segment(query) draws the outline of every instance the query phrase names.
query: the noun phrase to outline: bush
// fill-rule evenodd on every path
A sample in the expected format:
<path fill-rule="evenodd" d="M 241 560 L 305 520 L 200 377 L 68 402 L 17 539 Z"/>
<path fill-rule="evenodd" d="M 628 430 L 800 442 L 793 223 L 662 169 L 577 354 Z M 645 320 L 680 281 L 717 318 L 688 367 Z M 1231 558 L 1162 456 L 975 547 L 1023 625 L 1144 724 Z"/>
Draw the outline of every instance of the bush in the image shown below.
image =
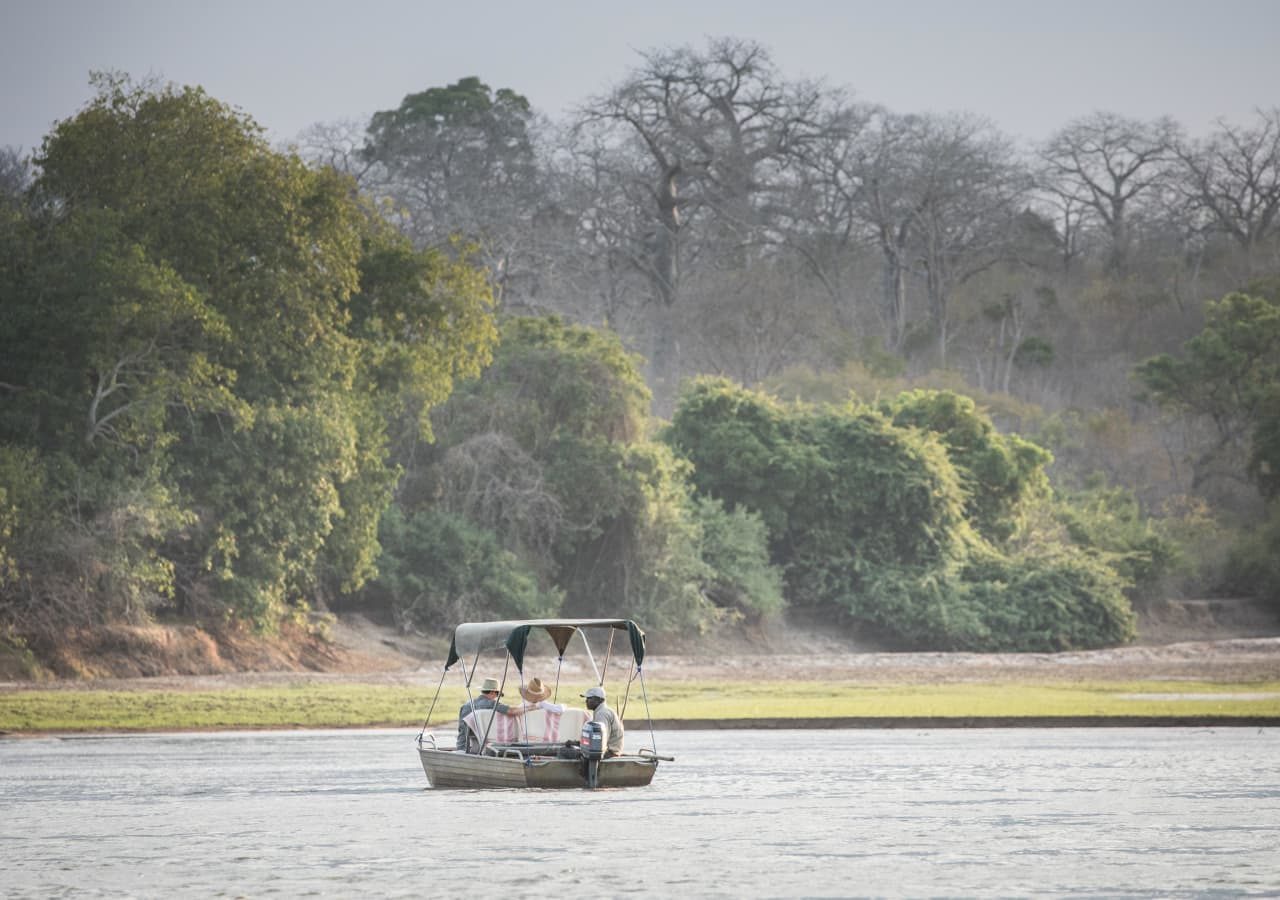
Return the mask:
<path fill-rule="evenodd" d="M 947 449 L 949 458 L 960 474 L 966 492 L 965 515 L 974 528 L 990 541 L 1001 542 L 1008 540 L 1018 528 L 1021 508 L 1026 500 L 1047 490 L 1044 468 L 1053 460 L 1048 451 L 1015 435 L 1003 435 L 996 431 L 988 415 L 979 410 L 971 398 L 951 391 L 916 390 L 900 394 L 896 399 L 880 405 L 896 425 L 917 427 L 937 434 Z"/>
<path fill-rule="evenodd" d="M 1266 519 L 1257 527 L 1245 533 L 1230 551 L 1227 576 L 1225 588 L 1240 595 L 1254 597 L 1265 601 L 1276 608 L 1280 608 L 1280 501 L 1274 501 L 1269 505 Z"/>
<path fill-rule="evenodd" d="M 405 628 L 447 629 L 462 621 L 511 618 L 536 618 L 557 614 L 561 598 L 557 592 L 540 590 L 536 580 L 515 555 L 502 549 L 494 536 L 463 518 L 437 510 L 428 510 L 407 516 L 394 507 L 383 516 L 379 536 L 383 549 L 379 575 L 366 591 L 374 599 L 387 603 Z"/>
<path fill-rule="evenodd" d="M 986 556 L 949 573 L 931 569 L 882 568 L 867 579 L 864 591 L 853 598 L 850 614 L 891 631 L 909 648 L 985 652 L 1050 652 L 1111 646 L 1133 640 L 1136 620 L 1122 590 L 1124 582 L 1104 564 L 1079 552 L 1065 551 L 1048 558 Z"/>
<path fill-rule="evenodd" d="M 780 613 L 785 604 L 782 594 L 782 576 L 780 570 L 769 564 L 766 551 L 767 535 L 759 516 L 742 508 L 727 512 L 721 502 L 711 498 L 699 498 L 694 501 L 696 516 L 702 531 L 702 557 L 713 571 L 703 593 L 718 607 L 738 611 L 753 621 Z"/>
<path fill-rule="evenodd" d="M 1143 514 L 1136 498 L 1130 490 L 1123 488 L 1110 488 L 1096 482 L 1092 487 L 1064 495 L 1056 505 L 1057 514 L 1072 541 L 1080 547 L 1098 551 L 1125 581 L 1131 584 L 1134 600 L 1154 600 L 1161 595 L 1181 564 L 1181 554 L 1177 544 L 1158 531 L 1151 519 Z"/>
<path fill-rule="evenodd" d="M 998 434 L 969 400 L 942 392 L 915 392 L 877 409 L 852 402 L 840 408 L 787 405 L 718 380 L 704 379 L 689 386 L 664 437 L 694 462 L 696 487 L 732 511 L 757 511 L 768 528 L 773 562 L 785 569 L 786 596 L 791 603 L 869 623 L 910 647 L 950 650 L 1048 650 L 1103 646 L 1133 639 L 1133 614 L 1122 591 L 1131 582 L 1082 550 L 1063 544 L 1060 525 L 1048 541 L 1035 529 L 1021 527 L 1024 517 L 1041 510 L 1048 491 L 1042 468 L 1049 455 L 1035 445 Z M 1020 553 L 1006 556 L 973 527 L 975 521 L 993 538 L 1022 534 Z"/>
<path fill-rule="evenodd" d="M 694 505 L 689 493 L 690 466 L 666 446 L 643 439 L 649 395 L 638 372 L 638 359 L 624 352 L 617 336 L 548 318 L 506 320 L 493 366 L 458 390 L 434 418 L 439 443 L 413 473 L 423 509 L 440 507 L 496 538 L 544 588 L 552 584 L 563 597 L 562 613 L 580 616 L 634 616 L 654 630 L 700 628 L 730 612 L 774 610 L 781 601 L 775 583 L 772 588 L 763 528 L 746 516 L 717 515 Z"/>

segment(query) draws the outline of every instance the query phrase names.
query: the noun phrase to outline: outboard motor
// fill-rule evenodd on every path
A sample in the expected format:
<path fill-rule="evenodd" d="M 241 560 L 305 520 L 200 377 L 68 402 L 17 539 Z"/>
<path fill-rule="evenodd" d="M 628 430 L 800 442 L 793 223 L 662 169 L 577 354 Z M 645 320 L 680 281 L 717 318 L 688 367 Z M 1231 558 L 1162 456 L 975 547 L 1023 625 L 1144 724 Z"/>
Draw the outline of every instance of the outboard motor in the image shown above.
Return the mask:
<path fill-rule="evenodd" d="M 608 738 L 608 728 L 604 723 L 591 721 L 584 724 L 581 734 L 580 745 L 580 753 L 584 763 L 587 788 L 596 788 L 598 784 L 598 767 L 605 754 Z"/>

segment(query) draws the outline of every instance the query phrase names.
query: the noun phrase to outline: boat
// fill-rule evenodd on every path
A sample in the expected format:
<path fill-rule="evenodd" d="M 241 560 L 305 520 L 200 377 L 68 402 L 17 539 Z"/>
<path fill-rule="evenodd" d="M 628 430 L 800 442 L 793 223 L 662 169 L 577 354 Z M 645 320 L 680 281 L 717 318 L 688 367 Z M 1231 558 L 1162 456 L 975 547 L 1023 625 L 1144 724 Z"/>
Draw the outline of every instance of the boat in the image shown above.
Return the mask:
<path fill-rule="evenodd" d="M 553 789 L 642 787 L 650 784 L 661 761 L 673 761 L 673 757 L 657 754 L 644 679 L 645 635 L 630 619 L 538 619 L 463 623 L 455 627 L 448 654 L 427 719 L 417 737 L 417 750 L 429 784 L 432 789 L 537 788 Z M 427 732 L 445 679 L 456 664 L 470 702 L 480 695 L 473 681 L 483 655 L 506 654 L 498 690 L 505 693 L 511 671 L 520 688 L 525 687 L 524 666 L 531 633 L 547 634 L 558 655 L 553 700 L 557 700 L 565 653 L 574 637 L 578 637 L 598 686 L 602 688 L 617 645 L 630 656 L 624 692 L 614 711 L 623 718 L 633 685 L 638 685 L 649 727 L 649 747 L 606 758 L 604 751 L 607 735 L 586 710 L 566 705 L 557 713 L 534 708 L 521 717 L 495 715 L 492 709 L 475 710 L 464 718 L 470 747 L 458 749 L 456 730 L 439 734 Z M 591 642 L 605 650 L 603 667 L 597 665 Z"/>

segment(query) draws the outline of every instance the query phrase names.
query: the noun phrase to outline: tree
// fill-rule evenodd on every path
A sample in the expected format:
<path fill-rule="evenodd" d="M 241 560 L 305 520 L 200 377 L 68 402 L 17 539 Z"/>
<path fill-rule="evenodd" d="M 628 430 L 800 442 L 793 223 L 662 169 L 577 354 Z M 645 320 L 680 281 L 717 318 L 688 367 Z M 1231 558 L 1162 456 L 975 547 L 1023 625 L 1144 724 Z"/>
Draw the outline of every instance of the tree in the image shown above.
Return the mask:
<path fill-rule="evenodd" d="M 918 152 L 921 146 L 916 139 L 917 118 L 886 113 L 876 119 L 863 140 L 858 142 L 846 161 L 846 178 L 855 186 L 851 191 L 852 210 L 871 231 L 881 258 L 881 304 L 880 315 L 886 349 L 895 353 L 901 351 L 907 330 L 906 279 L 911 267 L 910 248 L 915 240 L 923 201 L 918 191 Z"/>
<path fill-rule="evenodd" d="M 41 147 L 30 215 L 7 236 L 15 251 L 0 271 L 14 313 L 0 329 L 4 375 L 15 396 L 0 409 L 0 436 L 37 449 L 66 497 L 65 530 L 82 521 L 138 523 L 127 543 L 160 561 L 153 587 L 186 612 L 239 616 L 269 629 L 291 605 L 357 587 L 375 571 L 377 521 L 389 499 L 395 475 L 387 460 L 387 419 L 419 414 L 448 395 L 453 378 L 480 370 L 494 336 L 484 278 L 463 263 L 411 249 L 359 201 L 349 180 L 330 169 L 310 170 L 296 156 L 271 151 L 253 121 L 193 88 L 139 86 L 120 76 L 98 76 L 98 94 L 78 115 L 59 124 Z"/>
<path fill-rule="evenodd" d="M 1056 196 L 1085 204 L 1110 235 L 1110 254 L 1107 265 L 1111 271 L 1123 273 L 1128 266 L 1133 234 L 1133 220 L 1136 207 L 1156 193 L 1173 158 L 1178 126 L 1169 118 L 1145 122 L 1106 112 L 1098 112 L 1070 123 L 1050 138 L 1041 151 L 1047 170 L 1049 188 Z"/>
<path fill-rule="evenodd" d="M 1257 484 L 1267 496 L 1275 496 L 1279 485 L 1274 466 L 1280 455 L 1274 442 L 1280 431 L 1280 329 L 1280 305 L 1261 297 L 1236 292 L 1206 306 L 1206 327 L 1185 343 L 1182 357 L 1163 354 L 1147 360 L 1136 368 L 1136 376 L 1152 400 L 1167 408 L 1211 422 L 1214 438 L 1193 461 L 1193 489 L 1204 488 L 1211 480 L 1243 478 L 1246 458 Z"/>
<path fill-rule="evenodd" d="M 939 366 L 945 368 L 951 328 L 949 307 L 952 292 L 960 285 L 1000 262 L 1013 260 L 1018 214 L 1024 201 L 1027 182 L 1008 141 L 985 122 L 968 116 L 922 117 L 917 134 L 918 148 L 914 155 L 918 167 L 911 180 L 912 196 L 919 197 L 916 233 L 926 284 L 930 322 L 937 340 Z"/>
<path fill-rule="evenodd" d="M 1203 141 L 1180 143 L 1177 154 L 1182 166 L 1179 187 L 1194 207 L 1207 213 L 1216 228 L 1237 243 L 1245 255 L 1246 274 L 1253 275 L 1258 246 L 1273 235 L 1280 206 L 1280 109 L 1258 110 L 1253 127 L 1241 127 L 1220 123 L 1219 130 Z"/>
<path fill-rule="evenodd" d="M 31 179 L 30 162 L 28 158 L 21 155 L 20 151 L 12 147 L 0 147 L 0 206 L 14 202 L 28 187 Z"/>
<path fill-rule="evenodd" d="M 644 52 L 641 65 L 607 95 L 591 101 L 583 111 L 583 127 L 599 124 L 615 132 L 620 143 L 634 142 L 646 161 L 636 189 L 649 199 L 643 227 L 636 234 L 644 244 L 630 256 L 640 265 L 651 287 L 656 338 L 651 362 L 655 371 L 667 375 L 674 361 L 675 337 L 670 309 L 681 300 L 682 265 L 700 255 L 708 261 L 742 260 L 744 251 L 762 241 L 760 229 L 774 218 L 779 171 L 822 133 L 824 93 L 815 85 L 782 80 L 766 50 L 757 43 L 722 38 L 710 41 L 704 51 L 685 48 Z M 706 248 L 696 246 L 689 236 L 695 232 Z"/>
<path fill-rule="evenodd" d="M 971 398 L 949 391 L 916 391 L 902 393 L 891 401 L 881 402 L 881 408 L 896 425 L 921 428 L 937 434 L 947 448 L 948 454 L 959 473 L 966 492 L 965 516 L 985 538 L 997 544 L 1007 541 L 1017 530 L 1024 505 L 1032 499 L 1047 494 L 1048 484 L 1043 470 L 1053 459 L 1044 449 L 1015 435 L 1003 435 L 996 430 L 987 414 L 979 410 Z"/>
<path fill-rule="evenodd" d="M 687 465 L 666 446 L 645 440 L 649 394 L 638 372 L 638 363 L 611 333 L 570 325 L 554 317 L 514 317 L 503 322 L 503 339 L 492 366 L 479 378 L 463 384 L 434 417 L 440 442 L 410 476 L 421 488 L 399 498 L 409 516 L 427 510 L 463 519 L 491 534 L 502 549 L 515 555 L 543 589 L 562 596 L 561 612 L 572 615 L 641 614 L 658 629 L 703 624 L 721 615 L 775 611 L 781 602 L 757 521 L 693 503 Z"/>
<path fill-rule="evenodd" d="M 482 260 L 490 272 L 500 301 L 520 280 L 530 278 L 526 247 L 532 219 L 543 199 L 533 136 L 535 118 L 527 98 L 506 87 L 495 91 L 474 76 L 444 87 L 434 87 L 405 97 L 398 108 L 375 113 L 369 123 L 366 142 L 359 155 L 365 162 L 377 164 L 386 178 L 380 187 L 406 216 L 401 225 L 420 247 L 446 248 L 456 235 L 479 245 Z"/>

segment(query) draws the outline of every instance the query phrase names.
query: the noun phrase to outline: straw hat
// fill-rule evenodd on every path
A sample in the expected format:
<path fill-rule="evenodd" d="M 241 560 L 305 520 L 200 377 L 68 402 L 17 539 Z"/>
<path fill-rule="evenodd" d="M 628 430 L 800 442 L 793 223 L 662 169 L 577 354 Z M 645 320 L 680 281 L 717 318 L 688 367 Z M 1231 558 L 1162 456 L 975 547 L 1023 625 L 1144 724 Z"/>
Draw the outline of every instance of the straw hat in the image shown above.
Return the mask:
<path fill-rule="evenodd" d="M 525 686 L 520 687 L 520 694 L 527 702 L 534 703 L 548 699 L 552 694 L 551 688 L 543 683 L 540 678 L 534 677 Z"/>
<path fill-rule="evenodd" d="M 487 678 L 483 680 L 478 693 L 497 692 L 501 697 L 502 695 L 497 678 Z"/>

